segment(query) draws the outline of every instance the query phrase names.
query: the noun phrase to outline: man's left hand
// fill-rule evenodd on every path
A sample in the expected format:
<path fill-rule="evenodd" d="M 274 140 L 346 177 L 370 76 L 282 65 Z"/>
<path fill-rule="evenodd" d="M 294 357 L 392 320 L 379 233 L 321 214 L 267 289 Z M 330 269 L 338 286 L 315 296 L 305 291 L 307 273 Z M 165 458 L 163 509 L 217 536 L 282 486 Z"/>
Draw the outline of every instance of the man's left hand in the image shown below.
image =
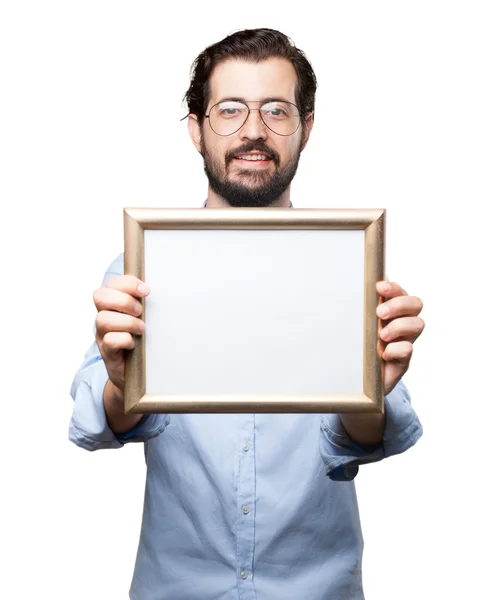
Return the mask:
<path fill-rule="evenodd" d="M 377 307 L 377 316 L 381 319 L 383 327 L 379 333 L 378 348 L 379 356 L 385 361 L 384 370 L 384 394 L 388 395 L 393 389 L 408 369 L 413 351 L 413 344 L 421 334 L 425 326 L 424 320 L 418 316 L 423 308 L 423 303 L 418 297 L 410 296 L 395 282 L 377 282 L 376 288 L 378 293 L 386 300 Z"/>

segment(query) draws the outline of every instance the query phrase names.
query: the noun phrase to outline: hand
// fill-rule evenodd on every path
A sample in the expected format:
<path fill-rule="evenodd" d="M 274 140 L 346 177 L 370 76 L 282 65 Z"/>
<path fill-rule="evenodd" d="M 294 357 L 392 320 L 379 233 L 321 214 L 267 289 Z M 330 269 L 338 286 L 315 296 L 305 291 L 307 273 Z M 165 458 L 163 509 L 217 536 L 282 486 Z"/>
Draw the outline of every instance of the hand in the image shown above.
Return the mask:
<path fill-rule="evenodd" d="M 132 350 L 135 346 L 135 340 L 134 335 L 141 335 L 144 331 L 144 323 L 139 317 L 142 312 L 142 306 L 139 300 L 150 293 L 150 289 L 145 283 L 133 276 L 127 275 L 112 277 L 107 283 L 106 287 L 97 289 L 93 294 L 93 299 L 98 312 L 96 319 L 96 341 L 105 364 L 111 382 L 122 396 L 124 389 L 125 361 L 125 350 Z"/>
<path fill-rule="evenodd" d="M 421 334 L 425 326 L 424 320 L 418 316 L 423 308 L 423 303 L 418 297 L 410 296 L 396 283 L 390 282 L 378 282 L 376 286 L 377 292 L 386 299 L 377 308 L 377 315 L 381 320 L 382 327 L 379 333 L 378 346 L 379 356 L 385 361 L 384 380 L 384 390 L 385 396 L 389 394 L 408 369 L 413 350 L 413 344 Z"/>

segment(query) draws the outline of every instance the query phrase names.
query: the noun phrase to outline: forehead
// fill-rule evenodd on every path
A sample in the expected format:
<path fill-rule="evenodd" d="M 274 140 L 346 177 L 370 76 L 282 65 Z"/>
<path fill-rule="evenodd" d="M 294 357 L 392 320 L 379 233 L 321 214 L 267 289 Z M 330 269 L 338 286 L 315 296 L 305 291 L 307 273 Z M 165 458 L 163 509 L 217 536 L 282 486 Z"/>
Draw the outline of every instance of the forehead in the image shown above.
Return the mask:
<path fill-rule="evenodd" d="M 296 72 L 290 61 L 282 58 L 273 58 L 258 62 L 251 62 L 237 59 L 224 61 L 216 66 L 210 78 L 209 86 L 210 90 L 210 106 L 227 97 L 242 98 L 249 100 L 260 100 L 264 98 L 280 97 L 295 103 L 295 91 L 297 80 Z"/>

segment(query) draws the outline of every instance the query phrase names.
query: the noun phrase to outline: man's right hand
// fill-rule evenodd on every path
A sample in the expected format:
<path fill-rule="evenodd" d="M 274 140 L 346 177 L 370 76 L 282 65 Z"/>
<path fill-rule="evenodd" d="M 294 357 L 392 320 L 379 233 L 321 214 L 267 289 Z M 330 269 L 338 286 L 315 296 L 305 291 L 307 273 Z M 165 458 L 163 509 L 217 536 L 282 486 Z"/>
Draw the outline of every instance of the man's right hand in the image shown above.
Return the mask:
<path fill-rule="evenodd" d="M 114 386 L 115 395 L 123 397 L 125 381 L 125 350 L 132 350 L 135 346 L 135 335 L 140 335 L 144 333 L 144 322 L 139 318 L 142 312 L 141 299 L 150 293 L 149 287 L 136 277 L 129 275 L 111 277 L 105 287 L 97 289 L 93 294 L 93 299 L 98 312 L 96 319 L 96 342 L 106 367 L 110 380 L 110 384 Z"/>

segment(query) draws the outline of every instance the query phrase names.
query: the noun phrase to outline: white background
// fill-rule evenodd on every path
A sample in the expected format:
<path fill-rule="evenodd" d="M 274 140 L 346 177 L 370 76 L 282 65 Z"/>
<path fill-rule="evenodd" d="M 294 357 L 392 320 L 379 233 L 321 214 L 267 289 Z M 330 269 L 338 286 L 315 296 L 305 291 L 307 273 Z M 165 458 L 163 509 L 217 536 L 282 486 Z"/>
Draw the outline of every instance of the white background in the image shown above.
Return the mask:
<path fill-rule="evenodd" d="M 127 206 L 200 206 L 207 193 L 201 160 L 189 140 L 181 106 L 191 62 L 203 48 L 239 28 L 265 26 L 284 30 L 311 59 L 319 80 L 315 129 L 293 186 L 292 199 L 296 207 L 387 207 L 387 273 L 410 293 L 423 298 L 426 327 L 405 380 L 425 430 L 423 438 L 407 453 L 361 469 L 356 479 L 365 541 L 364 583 L 367 600 L 473 597 L 476 591 L 478 521 L 477 472 L 477 238 L 475 217 L 478 198 L 479 119 L 477 2 L 459 1 L 236 2 L 174 3 L 91 0 L 27 2 L 3 2 L 0 11 L 0 87 L 2 314 L 1 400 L 2 404 L 1 597 L 10 598 L 126 599 L 135 557 L 141 516 L 145 468 L 141 445 L 94 453 L 82 451 L 66 440 L 72 402 L 68 395 L 71 380 L 93 338 L 94 308 L 90 297 L 110 262 L 122 251 L 122 207 Z"/>

